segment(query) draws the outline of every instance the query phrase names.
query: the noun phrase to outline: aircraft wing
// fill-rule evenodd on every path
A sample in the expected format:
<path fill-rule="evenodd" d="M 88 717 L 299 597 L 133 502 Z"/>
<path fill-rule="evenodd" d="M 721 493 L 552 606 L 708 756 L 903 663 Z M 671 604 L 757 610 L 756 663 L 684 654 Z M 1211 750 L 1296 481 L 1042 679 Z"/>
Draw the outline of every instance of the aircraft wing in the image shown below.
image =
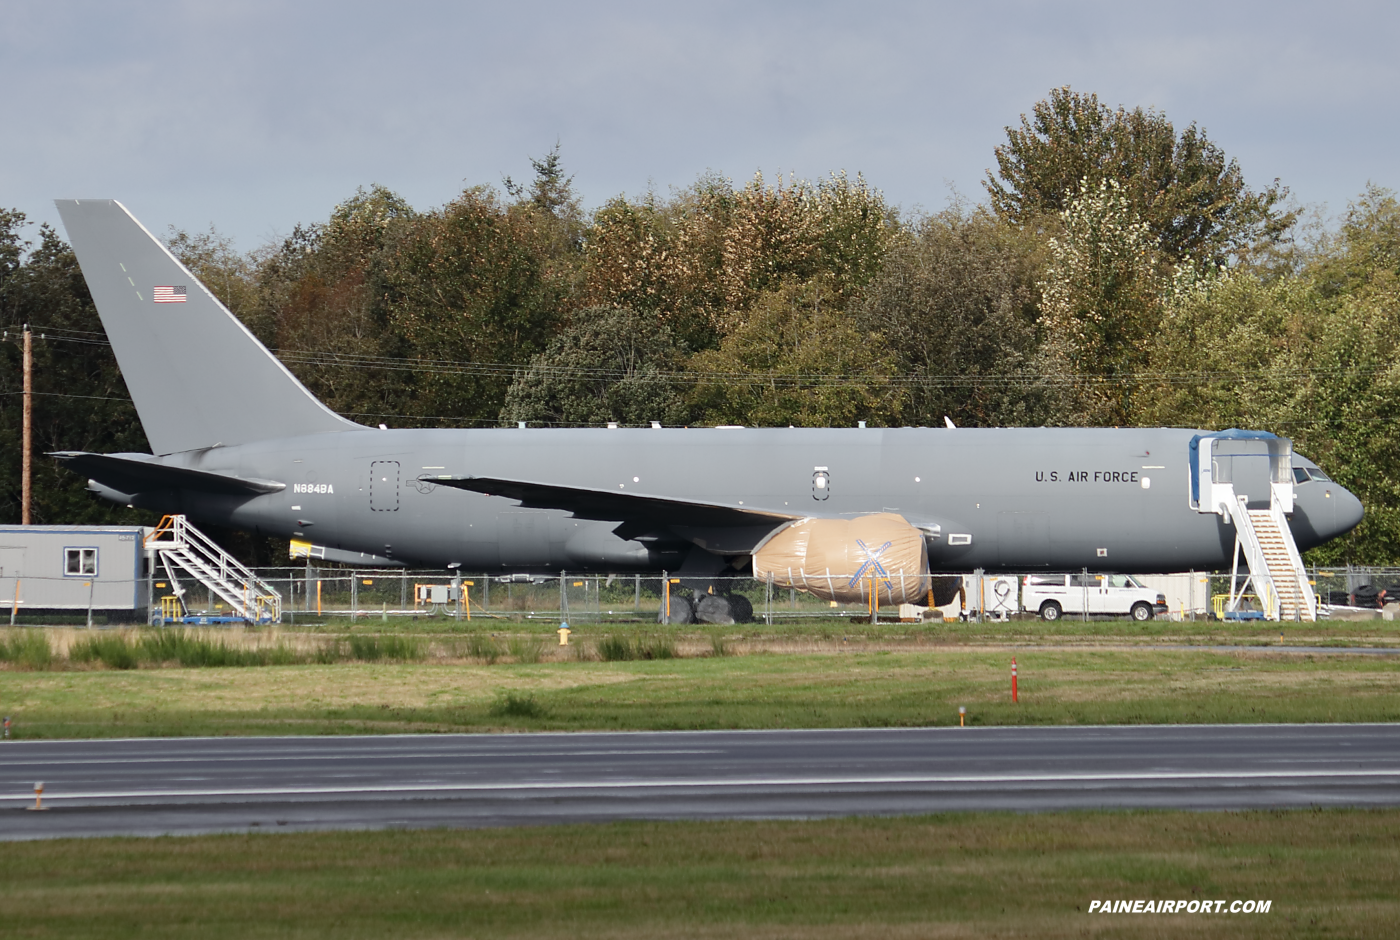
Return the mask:
<path fill-rule="evenodd" d="M 207 471 L 159 464 L 135 455 L 110 455 L 80 452 L 56 452 L 48 455 L 58 459 L 71 469 L 121 493 L 134 494 L 153 489 L 184 489 L 217 494 L 244 495 L 260 495 L 285 490 L 285 483 L 241 477 Z"/>
<path fill-rule="evenodd" d="M 616 532 L 620 537 L 629 538 L 659 529 L 669 528 L 681 537 L 713 552 L 725 554 L 748 552 L 776 528 L 805 516 L 800 513 L 787 513 L 742 506 L 538 482 L 474 476 L 447 476 L 425 475 L 418 478 L 424 482 L 518 500 L 526 508 L 564 510 L 581 519 L 622 522 Z"/>

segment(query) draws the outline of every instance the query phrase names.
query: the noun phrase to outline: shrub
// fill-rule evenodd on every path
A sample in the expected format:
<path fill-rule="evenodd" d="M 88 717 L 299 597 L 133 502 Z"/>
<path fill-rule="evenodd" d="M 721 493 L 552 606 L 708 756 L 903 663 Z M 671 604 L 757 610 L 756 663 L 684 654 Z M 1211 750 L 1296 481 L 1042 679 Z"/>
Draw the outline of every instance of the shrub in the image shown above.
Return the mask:
<path fill-rule="evenodd" d="M 596 649 L 599 656 L 604 662 L 635 660 L 636 656 L 634 645 L 625 638 L 609 635 L 598 642 Z"/>
<path fill-rule="evenodd" d="M 537 637 L 512 637 L 508 642 L 508 653 L 517 663 L 528 664 L 535 664 L 540 662 L 545 648 L 545 641 Z"/>
<path fill-rule="evenodd" d="M 401 636 L 383 636 L 351 635 L 348 641 L 350 659 L 368 662 L 383 660 L 397 660 L 402 661 L 416 659 L 420 654 L 419 643 L 413 638 Z"/>
<path fill-rule="evenodd" d="M 479 659 L 489 665 L 495 663 L 500 657 L 502 651 L 495 638 L 481 634 L 471 634 L 467 641 L 467 654 L 470 658 Z"/>
<path fill-rule="evenodd" d="M 547 709 L 537 701 L 532 694 L 518 694 L 511 691 L 498 696 L 488 710 L 490 715 L 497 717 L 510 717 L 535 719 L 546 717 Z"/>
<path fill-rule="evenodd" d="M 673 642 L 670 638 L 662 636 L 646 636 L 633 640 L 608 634 L 598 643 L 597 650 L 599 657 L 604 661 L 657 660 L 677 658 L 677 652 Z"/>
<path fill-rule="evenodd" d="M 135 669 L 138 665 L 138 649 L 122 634 L 109 634 L 89 637 L 74 643 L 69 650 L 69 660 L 75 662 L 99 662 L 111 668 L 122 670 Z"/>
<path fill-rule="evenodd" d="M 271 649 L 250 650 L 238 649 L 221 640 L 213 640 L 185 630 L 157 630 L 143 634 L 136 645 L 142 658 L 154 663 L 175 662 L 184 667 L 244 667 L 293 664 L 299 660 L 296 654 L 283 644 Z"/>
<path fill-rule="evenodd" d="M 9 662 L 22 669 L 39 670 L 48 669 L 52 664 L 54 657 L 46 632 L 42 630 L 11 631 L 9 637 L 0 637 L 0 662 Z"/>
<path fill-rule="evenodd" d="M 679 657 L 673 641 L 669 637 L 657 636 L 650 636 L 638 640 L 636 646 L 638 659 L 651 660 L 666 660 Z"/>
<path fill-rule="evenodd" d="M 717 631 L 710 633 L 711 649 L 711 655 L 714 657 L 723 657 L 731 655 L 731 651 L 723 634 Z"/>

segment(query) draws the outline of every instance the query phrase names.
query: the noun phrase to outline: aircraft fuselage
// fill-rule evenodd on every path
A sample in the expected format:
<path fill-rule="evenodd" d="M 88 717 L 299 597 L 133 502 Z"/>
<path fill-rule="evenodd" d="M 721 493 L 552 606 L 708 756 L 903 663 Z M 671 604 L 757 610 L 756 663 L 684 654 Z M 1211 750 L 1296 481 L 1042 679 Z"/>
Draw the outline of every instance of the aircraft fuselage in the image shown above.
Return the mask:
<path fill-rule="evenodd" d="M 577 518 L 564 510 L 524 508 L 515 500 L 438 485 L 427 478 L 440 475 L 494 477 L 578 486 L 636 496 L 704 500 L 779 514 L 832 516 L 893 512 L 929 532 L 929 565 L 933 572 L 1060 570 L 1139 572 L 1216 569 L 1229 564 L 1235 536 L 1230 521 L 1213 512 L 1197 512 L 1189 503 L 1188 442 L 1199 432 L 1186 429 L 855 429 L 609 429 L 354 430 L 217 447 L 159 458 L 159 463 L 285 483 L 278 493 L 233 496 L 169 489 L 106 496 L 151 509 L 416 565 L 493 572 L 676 570 L 692 544 L 666 528 L 622 538 L 612 533 L 618 523 Z M 1303 551 L 1351 528 L 1361 517 L 1360 502 L 1330 480 L 1297 484 L 1290 524 Z"/>

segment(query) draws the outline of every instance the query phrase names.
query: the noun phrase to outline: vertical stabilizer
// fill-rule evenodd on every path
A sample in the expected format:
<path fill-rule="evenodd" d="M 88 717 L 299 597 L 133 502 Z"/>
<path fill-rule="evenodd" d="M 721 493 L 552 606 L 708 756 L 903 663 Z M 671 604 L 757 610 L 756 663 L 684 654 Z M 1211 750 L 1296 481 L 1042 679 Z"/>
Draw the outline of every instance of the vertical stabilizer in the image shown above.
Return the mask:
<path fill-rule="evenodd" d="M 359 427 L 324 406 L 158 241 L 121 204 L 113 200 L 64 200 L 55 201 L 150 444 L 157 455 L 221 445 L 229 446 L 267 439 L 347 430 Z"/>

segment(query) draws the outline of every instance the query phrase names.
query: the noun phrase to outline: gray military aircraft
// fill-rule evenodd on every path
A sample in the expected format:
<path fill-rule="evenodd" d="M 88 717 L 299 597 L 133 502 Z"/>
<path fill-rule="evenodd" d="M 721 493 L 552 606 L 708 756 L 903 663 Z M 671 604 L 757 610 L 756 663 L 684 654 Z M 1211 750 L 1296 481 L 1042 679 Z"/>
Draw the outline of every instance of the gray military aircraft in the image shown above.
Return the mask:
<path fill-rule="evenodd" d="M 867 573 L 889 580 L 897 569 L 905 588 L 889 592 L 892 600 L 920 597 L 938 572 L 1054 570 L 1137 572 L 1219 569 L 1232 561 L 1240 495 L 1251 505 L 1283 504 L 1296 545 L 1304 550 L 1351 530 L 1362 518 L 1361 502 L 1279 438 L 1264 432 L 1150 428 L 923 428 L 795 429 L 790 428 L 392 429 L 363 427 L 334 413 L 318 400 L 120 203 L 109 200 L 60 200 L 57 204 L 154 454 L 55 454 L 109 501 L 316 544 L 330 561 L 413 565 L 503 574 L 668 571 L 698 580 L 748 570 L 830 598 L 861 595 Z"/>

